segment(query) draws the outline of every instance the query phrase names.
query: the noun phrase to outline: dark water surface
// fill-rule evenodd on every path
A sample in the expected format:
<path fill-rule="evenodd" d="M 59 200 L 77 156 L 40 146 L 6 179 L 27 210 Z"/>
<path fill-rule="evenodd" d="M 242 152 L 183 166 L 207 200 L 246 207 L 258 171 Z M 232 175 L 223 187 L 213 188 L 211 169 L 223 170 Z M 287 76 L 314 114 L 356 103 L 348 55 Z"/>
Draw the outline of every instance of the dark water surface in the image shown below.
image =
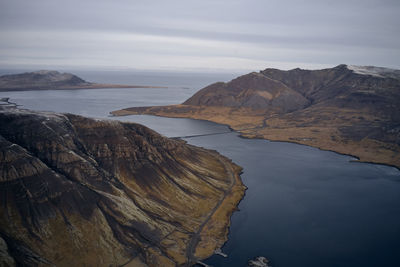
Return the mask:
<path fill-rule="evenodd" d="M 348 162 L 353 158 L 297 144 L 238 138 L 236 132 L 225 135 L 206 136 L 188 139 L 191 144 L 215 149 L 245 168 L 241 177 L 248 188 L 246 195 L 239 206 L 240 212 L 234 212 L 229 240 L 222 250 L 230 257 L 214 256 L 205 262 L 214 266 L 245 266 L 248 259 L 256 256 L 263 255 L 270 259 L 273 266 L 398 266 L 400 258 L 400 172 L 395 168 L 378 165 Z"/>
<path fill-rule="evenodd" d="M 400 172 L 394 168 L 380 165 L 349 162 L 354 158 L 301 145 L 281 142 L 240 138 L 235 132 L 225 134 L 204 136 L 185 139 L 188 143 L 217 150 L 244 168 L 242 178 L 248 189 L 245 197 L 239 205 L 240 211 L 234 213 L 228 241 L 222 249 L 229 257 L 214 256 L 205 261 L 214 266 L 245 266 L 248 259 L 261 255 L 269 258 L 273 267 L 300 266 L 400 266 Z M 167 89 L 117 89 L 11 92 L 0 92 L 0 97 L 7 97 L 26 108 L 74 113 L 99 118 L 108 118 L 108 111 L 131 106 L 176 104 L 186 99 L 199 89 L 194 86 L 188 89 L 184 89 L 178 86 Z M 229 132 L 226 126 L 204 121 L 164 118 L 149 116 L 129 116 L 111 119 L 140 122 L 167 136 L 181 136 Z"/>

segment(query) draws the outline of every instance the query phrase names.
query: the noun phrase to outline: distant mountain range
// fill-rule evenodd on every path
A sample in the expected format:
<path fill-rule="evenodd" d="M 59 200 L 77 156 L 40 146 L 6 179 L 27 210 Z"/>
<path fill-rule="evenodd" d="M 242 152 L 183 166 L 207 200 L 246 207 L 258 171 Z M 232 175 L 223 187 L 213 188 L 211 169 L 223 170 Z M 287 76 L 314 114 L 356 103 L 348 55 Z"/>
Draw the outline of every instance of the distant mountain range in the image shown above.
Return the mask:
<path fill-rule="evenodd" d="M 384 163 L 400 167 L 400 70 L 368 66 L 357 66 L 339 65 L 333 68 L 318 70 L 304 70 L 299 68 L 287 71 L 269 68 L 262 71 L 246 74 L 226 83 L 218 82 L 204 88 L 180 105 L 158 107 L 130 108 L 114 112 L 113 115 L 142 114 L 150 114 L 173 117 L 185 117 L 208 120 L 227 124 L 241 132 L 243 136 L 295 142 L 357 156 L 363 161 Z"/>
<path fill-rule="evenodd" d="M 86 89 L 109 88 L 153 88 L 157 86 L 124 85 L 116 84 L 103 84 L 88 82 L 75 75 L 68 73 L 61 73 L 57 71 L 42 70 L 38 71 L 18 74 L 6 75 L 0 76 L 0 91 L 15 91 L 38 90 L 51 90 L 74 89 Z"/>
<path fill-rule="evenodd" d="M 340 65 L 334 68 L 314 71 L 297 69 L 286 71 L 275 69 L 267 69 L 257 73 L 252 73 L 241 76 L 227 83 L 216 83 L 201 90 L 182 104 L 185 105 L 206 106 L 249 107 L 255 109 L 265 109 L 279 113 L 288 113 L 316 105 L 332 106 L 342 108 L 347 107 L 361 109 L 366 108 L 394 116 L 398 115 L 392 107 L 400 104 L 400 71 L 393 70 L 390 73 L 388 69 L 372 67 L 349 67 L 345 65 Z"/>

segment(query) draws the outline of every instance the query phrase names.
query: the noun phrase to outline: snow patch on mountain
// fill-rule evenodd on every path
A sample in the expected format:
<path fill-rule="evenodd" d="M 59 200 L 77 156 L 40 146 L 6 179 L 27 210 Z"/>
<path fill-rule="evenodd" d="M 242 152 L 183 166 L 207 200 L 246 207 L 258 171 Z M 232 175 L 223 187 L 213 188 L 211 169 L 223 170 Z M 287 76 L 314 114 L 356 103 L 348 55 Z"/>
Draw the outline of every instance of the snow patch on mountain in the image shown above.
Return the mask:
<path fill-rule="evenodd" d="M 381 67 L 369 66 L 368 66 L 347 65 L 347 68 L 355 73 L 363 75 L 370 75 L 375 77 L 386 78 L 391 78 L 400 79 L 400 70 L 393 69 Z"/>

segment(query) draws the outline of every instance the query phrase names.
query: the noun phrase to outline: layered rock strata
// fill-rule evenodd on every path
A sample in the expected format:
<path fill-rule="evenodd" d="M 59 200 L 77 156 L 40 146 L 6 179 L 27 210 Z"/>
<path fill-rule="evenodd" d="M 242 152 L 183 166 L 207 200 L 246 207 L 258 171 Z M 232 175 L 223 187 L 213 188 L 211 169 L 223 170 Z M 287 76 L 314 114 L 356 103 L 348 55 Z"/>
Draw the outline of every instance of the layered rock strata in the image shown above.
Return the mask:
<path fill-rule="evenodd" d="M 168 139 L 141 125 L 114 121 L 95 120 L 74 115 L 37 112 L 0 106 L 0 252 L 2 263 L 10 265 L 45 266 L 49 265 L 66 266 L 142 266 L 174 266 L 189 265 L 198 259 L 210 256 L 216 248 L 222 245 L 226 240 L 230 216 L 243 195 L 245 188 L 241 182 L 239 175 L 241 168 L 216 152 L 189 145 L 182 141 Z"/>

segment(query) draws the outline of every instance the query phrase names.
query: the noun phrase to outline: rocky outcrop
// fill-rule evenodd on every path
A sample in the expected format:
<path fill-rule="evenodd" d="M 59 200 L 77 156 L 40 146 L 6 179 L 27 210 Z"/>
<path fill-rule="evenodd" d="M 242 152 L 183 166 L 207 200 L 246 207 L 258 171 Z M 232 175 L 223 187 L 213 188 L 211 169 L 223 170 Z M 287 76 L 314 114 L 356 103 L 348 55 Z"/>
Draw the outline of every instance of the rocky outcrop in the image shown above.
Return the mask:
<path fill-rule="evenodd" d="M 248 261 L 247 267 L 266 267 L 270 266 L 267 264 L 269 263 L 268 259 L 262 256 L 259 256 L 253 259 Z"/>
<path fill-rule="evenodd" d="M 182 141 L 168 139 L 141 125 L 114 121 L 95 120 L 74 115 L 37 112 L 6 107 L 0 109 L 0 196 L 0 260 L 10 265 L 104 266 L 118 266 L 131 261 L 144 263 L 150 266 L 172 266 L 189 264 L 198 258 L 192 254 L 200 244 L 204 249 L 202 256 L 208 256 L 225 241 L 229 217 L 245 191 L 238 175 L 240 168 L 227 159 L 215 152 L 188 145 Z M 215 233 L 214 238 L 207 238 L 211 232 Z M 218 212 L 225 215 L 217 218 Z"/>
<path fill-rule="evenodd" d="M 269 68 L 262 71 L 241 76 L 227 83 L 216 83 L 201 90 L 182 104 L 162 107 L 135 107 L 113 112 L 114 115 L 147 114 L 174 117 L 187 117 L 212 121 L 229 125 L 243 135 L 250 138 L 262 138 L 300 143 L 359 157 L 363 161 L 390 164 L 400 168 L 400 109 L 400 71 L 385 68 L 339 65 L 333 68 L 314 70 L 295 69 L 287 71 Z"/>

